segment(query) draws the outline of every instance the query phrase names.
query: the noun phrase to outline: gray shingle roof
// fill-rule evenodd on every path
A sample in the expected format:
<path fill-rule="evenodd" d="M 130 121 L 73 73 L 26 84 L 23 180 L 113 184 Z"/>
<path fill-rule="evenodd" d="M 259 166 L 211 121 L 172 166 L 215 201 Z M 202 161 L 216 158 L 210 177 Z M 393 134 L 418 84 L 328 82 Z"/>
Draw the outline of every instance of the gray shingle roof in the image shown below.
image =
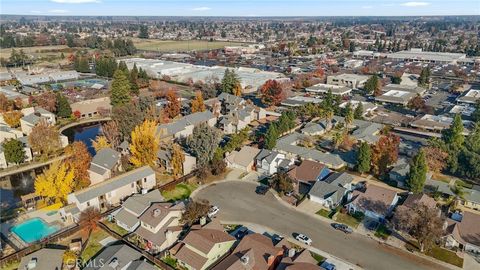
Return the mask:
<path fill-rule="evenodd" d="M 35 269 L 40 269 L 61 270 L 62 268 L 63 255 L 66 250 L 44 248 L 23 257 L 17 269 L 28 269 L 27 266 L 30 261 L 34 258 L 36 259 L 36 265 Z"/>
<path fill-rule="evenodd" d="M 83 203 L 92 199 L 100 196 L 124 186 L 135 182 L 145 177 L 156 174 L 150 166 L 145 166 L 117 176 L 116 176 L 98 184 L 76 192 L 74 194 L 80 203 Z"/>
<path fill-rule="evenodd" d="M 108 246 L 99 253 L 94 256 L 95 261 L 103 261 L 104 263 L 102 267 L 94 266 L 91 263 L 90 267 L 87 263 L 87 267 L 83 270 L 116 269 L 122 269 L 132 262 L 138 260 L 142 258 L 142 254 L 130 247 L 124 244 L 114 244 L 109 246 Z"/>
<path fill-rule="evenodd" d="M 335 185 L 339 185 L 344 186 L 350 183 L 354 180 L 353 176 L 345 172 L 341 173 L 334 173 L 327 177 L 324 181 L 330 184 Z"/>
<path fill-rule="evenodd" d="M 24 121 L 32 125 L 36 125 L 41 119 L 42 118 L 38 116 L 32 113 L 32 114 L 27 115 L 21 118 Z"/>
<path fill-rule="evenodd" d="M 312 196 L 318 197 L 323 199 L 327 199 L 331 197 L 334 204 L 340 203 L 346 191 L 346 189 L 340 186 L 332 184 L 322 181 L 316 181 L 309 193 L 311 197 Z"/>
<path fill-rule="evenodd" d="M 91 162 L 92 165 L 96 165 L 105 168 L 111 171 L 120 159 L 120 153 L 110 148 L 104 148 L 99 151 L 96 154 L 93 158 Z"/>

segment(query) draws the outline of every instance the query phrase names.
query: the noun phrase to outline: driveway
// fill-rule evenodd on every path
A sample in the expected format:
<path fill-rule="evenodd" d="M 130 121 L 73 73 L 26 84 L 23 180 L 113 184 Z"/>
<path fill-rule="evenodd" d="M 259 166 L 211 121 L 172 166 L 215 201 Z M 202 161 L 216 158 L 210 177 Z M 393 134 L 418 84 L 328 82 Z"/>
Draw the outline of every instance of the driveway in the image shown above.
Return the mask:
<path fill-rule="evenodd" d="M 442 265 L 437 264 L 404 251 L 380 244 L 376 241 L 356 233 L 348 235 L 333 229 L 328 223 L 280 203 L 270 191 L 265 195 L 259 195 L 255 193 L 256 183 L 248 181 L 229 181 L 214 184 L 197 191 L 195 197 L 209 200 L 213 204 L 218 205 L 220 209 L 218 217 L 223 222 L 258 224 L 287 237 L 292 237 L 292 233 L 304 233 L 313 240 L 312 246 L 365 269 L 373 269 L 377 270 L 434 269 L 438 270 L 449 269 Z"/>

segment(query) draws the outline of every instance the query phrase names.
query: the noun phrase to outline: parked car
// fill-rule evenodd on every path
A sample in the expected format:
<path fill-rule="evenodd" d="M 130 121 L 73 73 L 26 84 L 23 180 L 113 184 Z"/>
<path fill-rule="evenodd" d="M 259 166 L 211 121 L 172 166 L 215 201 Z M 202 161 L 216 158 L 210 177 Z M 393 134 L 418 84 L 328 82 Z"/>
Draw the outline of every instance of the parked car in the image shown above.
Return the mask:
<path fill-rule="evenodd" d="M 346 225 L 344 224 L 337 223 L 333 223 L 332 226 L 332 227 L 336 229 L 344 232 L 345 233 L 349 234 L 353 232 L 353 230 Z"/>
<path fill-rule="evenodd" d="M 307 245 L 311 245 L 312 244 L 312 240 L 308 237 L 307 236 L 302 234 L 299 234 L 295 236 L 295 239 L 298 241 L 303 243 Z"/>
<path fill-rule="evenodd" d="M 242 227 L 240 228 L 239 228 L 235 234 L 235 238 L 240 239 L 241 239 L 248 234 L 248 228 L 246 227 Z"/>
<path fill-rule="evenodd" d="M 219 211 L 220 209 L 216 206 L 212 206 L 209 211 L 207 215 L 208 215 L 209 218 L 211 218 L 215 216 Z"/>
<path fill-rule="evenodd" d="M 258 185 L 255 191 L 257 194 L 261 195 L 265 195 L 267 192 L 269 188 L 267 186 L 261 185 L 259 187 Z"/>
<path fill-rule="evenodd" d="M 325 261 L 320 265 L 323 269 L 328 270 L 336 270 L 336 266 L 333 264 L 326 261 Z"/>

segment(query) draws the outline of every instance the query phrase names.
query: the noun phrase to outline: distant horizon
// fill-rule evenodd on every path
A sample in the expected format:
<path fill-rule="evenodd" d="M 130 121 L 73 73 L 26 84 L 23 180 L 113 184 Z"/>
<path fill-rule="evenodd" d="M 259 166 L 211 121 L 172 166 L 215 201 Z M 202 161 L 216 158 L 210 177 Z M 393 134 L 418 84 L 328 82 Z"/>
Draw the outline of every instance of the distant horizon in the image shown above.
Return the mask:
<path fill-rule="evenodd" d="M 0 15 L 10 15 L 69 16 L 128 16 L 191 17 L 368 17 L 372 16 L 379 17 L 404 17 L 427 16 L 480 16 L 480 2 L 476 0 L 383 0 L 241 0 L 148 0 L 131 1 L 121 0 L 2 0 Z"/>

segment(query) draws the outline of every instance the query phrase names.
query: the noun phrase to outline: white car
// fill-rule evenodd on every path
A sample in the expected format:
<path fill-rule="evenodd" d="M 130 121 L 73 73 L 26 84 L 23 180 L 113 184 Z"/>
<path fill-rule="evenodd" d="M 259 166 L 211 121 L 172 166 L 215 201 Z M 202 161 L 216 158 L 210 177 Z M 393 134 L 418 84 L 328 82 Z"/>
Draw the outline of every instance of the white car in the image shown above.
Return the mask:
<path fill-rule="evenodd" d="M 219 211 L 220 209 L 216 206 L 212 206 L 209 211 L 207 215 L 210 218 L 214 217 Z"/>
<path fill-rule="evenodd" d="M 311 245 L 312 244 L 312 240 L 308 237 L 307 236 L 302 234 L 299 234 L 294 238 L 298 241 L 303 243 L 307 245 Z"/>

